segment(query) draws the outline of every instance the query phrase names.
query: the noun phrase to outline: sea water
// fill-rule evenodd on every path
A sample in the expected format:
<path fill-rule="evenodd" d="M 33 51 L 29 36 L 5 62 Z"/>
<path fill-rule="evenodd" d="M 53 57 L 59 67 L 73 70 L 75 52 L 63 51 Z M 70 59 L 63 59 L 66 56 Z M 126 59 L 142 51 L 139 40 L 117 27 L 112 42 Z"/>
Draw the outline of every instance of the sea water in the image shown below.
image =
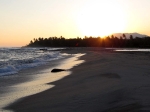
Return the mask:
<path fill-rule="evenodd" d="M 48 63 L 49 61 L 59 59 L 63 57 L 59 51 L 57 51 L 55 50 L 62 49 L 64 48 L 20 48 L 16 47 L 18 48 L 0 48 L 0 76 L 7 75 L 11 75 L 19 72 L 20 70 L 25 69 L 42 65 Z"/>
<path fill-rule="evenodd" d="M 142 48 L 144 49 L 136 48 L 114 48 L 114 51 L 122 51 L 127 52 L 125 51 L 130 52 L 150 52 L 150 49 L 147 48 L 147 49 Z"/>
<path fill-rule="evenodd" d="M 65 48 L 0 48 L 0 99 L 0 112 L 14 112 L 10 110 L 6 110 L 5 106 L 6 107 L 18 100 L 25 97 L 39 93 L 54 87 L 57 86 L 50 82 L 53 82 L 61 79 L 71 74 L 71 71 L 68 70 L 80 64 L 84 62 L 84 60 L 78 60 L 78 58 L 84 54 L 79 53 L 77 54 L 71 54 L 61 53 L 60 50 Z M 27 69 L 28 68 L 37 66 L 41 66 L 44 64 L 49 65 L 51 60 L 58 60 L 56 59 L 61 59 L 62 64 L 55 66 L 59 66 L 60 68 L 67 69 L 67 70 L 67 71 L 59 73 L 51 73 L 51 68 L 39 71 L 38 74 L 34 75 L 28 75 L 28 77 L 21 72 L 19 73 L 21 74 L 13 75 L 23 69 Z M 4 75 L 9 75 L 7 76 L 2 76 Z"/>

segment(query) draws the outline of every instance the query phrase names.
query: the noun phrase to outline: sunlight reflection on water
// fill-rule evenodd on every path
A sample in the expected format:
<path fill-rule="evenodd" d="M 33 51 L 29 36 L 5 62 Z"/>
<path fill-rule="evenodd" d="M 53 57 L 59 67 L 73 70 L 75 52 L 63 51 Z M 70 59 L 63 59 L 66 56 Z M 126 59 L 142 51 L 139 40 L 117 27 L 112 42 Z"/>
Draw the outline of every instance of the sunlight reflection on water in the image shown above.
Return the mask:
<path fill-rule="evenodd" d="M 74 54 L 73 57 L 67 59 L 59 65 L 55 67 L 57 67 L 65 69 L 69 70 L 68 71 L 61 72 L 57 73 L 51 73 L 51 69 L 47 69 L 41 74 L 37 74 L 34 76 L 34 80 L 33 80 L 23 83 L 16 85 L 10 86 L 11 91 L 10 93 L 6 93 L 2 95 L 1 94 L 0 111 L 5 112 L 14 112 L 10 110 L 3 110 L 2 108 L 12 103 L 13 103 L 19 99 L 28 96 L 42 92 L 51 88 L 55 87 L 56 86 L 48 83 L 50 83 L 61 79 L 71 74 L 71 70 L 70 72 L 69 69 L 73 68 L 73 67 L 78 65 L 84 62 L 84 60 L 78 60 L 79 57 L 84 55 L 86 54 Z"/>
<path fill-rule="evenodd" d="M 127 48 L 123 49 L 114 49 L 114 51 L 133 51 L 146 52 L 150 52 L 150 49 L 142 49 L 132 48 L 134 49 L 130 48 L 125 49 Z"/>

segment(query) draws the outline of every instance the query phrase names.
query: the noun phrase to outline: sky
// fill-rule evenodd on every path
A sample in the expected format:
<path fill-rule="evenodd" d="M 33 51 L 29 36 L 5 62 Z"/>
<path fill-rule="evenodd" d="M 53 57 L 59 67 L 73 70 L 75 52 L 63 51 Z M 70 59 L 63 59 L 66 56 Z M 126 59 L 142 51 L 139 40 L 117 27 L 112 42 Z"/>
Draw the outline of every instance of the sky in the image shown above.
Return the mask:
<path fill-rule="evenodd" d="M 143 34 L 150 35 L 150 0 L 0 0 L 0 47 L 19 47 L 27 45 L 33 38 L 37 38 L 41 37 L 45 38 L 57 36 L 58 37 L 62 36 L 66 38 L 72 38 L 88 36 L 98 36 L 102 37 L 109 34 L 114 33 L 130 33 L 137 32 Z"/>

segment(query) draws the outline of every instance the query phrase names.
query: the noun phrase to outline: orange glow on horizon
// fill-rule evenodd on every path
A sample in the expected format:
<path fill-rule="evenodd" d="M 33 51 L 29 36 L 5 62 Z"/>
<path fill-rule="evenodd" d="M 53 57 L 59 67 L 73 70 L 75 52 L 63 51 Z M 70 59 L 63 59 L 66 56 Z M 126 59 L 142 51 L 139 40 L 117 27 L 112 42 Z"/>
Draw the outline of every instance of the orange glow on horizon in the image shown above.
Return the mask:
<path fill-rule="evenodd" d="M 104 37 L 116 33 L 131 33 L 135 32 L 146 35 L 150 36 L 150 14 L 146 13 L 150 11 L 149 3 L 150 5 L 150 0 L 91 0 L 76 0 L 72 1 L 66 0 L 45 0 L 44 2 L 41 0 L 35 1 L 37 0 L 13 0 L 11 3 L 5 0 L 1 0 L 0 3 L 0 11 L 1 15 L 0 22 L 0 47 L 19 47 L 29 44 L 32 39 L 41 37 L 45 38 L 54 37 L 58 37 L 62 36 L 66 38 L 78 38 L 76 37 L 84 38 L 85 36 L 90 37 L 90 36 L 95 37 Z"/>

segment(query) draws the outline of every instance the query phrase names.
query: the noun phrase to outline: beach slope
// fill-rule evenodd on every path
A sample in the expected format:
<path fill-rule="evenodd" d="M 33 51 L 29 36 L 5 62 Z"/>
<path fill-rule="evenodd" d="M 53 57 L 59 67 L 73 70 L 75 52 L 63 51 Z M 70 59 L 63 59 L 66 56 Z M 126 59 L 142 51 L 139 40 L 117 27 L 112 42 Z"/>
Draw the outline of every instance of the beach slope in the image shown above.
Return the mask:
<path fill-rule="evenodd" d="M 150 95 L 150 73 L 149 69 L 150 67 L 150 63 L 149 59 L 150 55 L 149 53 L 139 53 L 135 52 L 131 53 L 106 51 L 101 50 L 83 50 L 81 51 L 87 54 L 83 56 L 79 60 L 85 60 L 85 62 L 71 69 L 72 73 L 68 76 L 58 81 L 50 83 L 56 86 L 41 93 L 29 96 L 7 107 L 7 109 L 13 110 L 16 112 L 99 112 L 103 111 L 108 112 L 128 112 L 133 111 L 131 112 L 144 111 L 149 110 L 150 98 L 149 93 Z M 73 50 L 70 52 L 77 52 Z M 67 51 L 65 52 L 69 52 L 71 51 Z"/>

